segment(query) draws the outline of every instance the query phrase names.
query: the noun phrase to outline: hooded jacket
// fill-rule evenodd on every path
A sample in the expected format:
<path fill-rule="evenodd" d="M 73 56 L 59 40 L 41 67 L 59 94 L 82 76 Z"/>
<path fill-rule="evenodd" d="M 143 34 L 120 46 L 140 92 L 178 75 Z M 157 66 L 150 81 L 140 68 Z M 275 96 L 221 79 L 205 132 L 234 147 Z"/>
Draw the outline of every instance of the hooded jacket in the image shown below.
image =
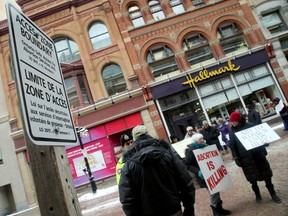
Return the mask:
<path fill-rule="evenodd" d="M 127 216 L 169 216 L 174 214 L 181 210 L 181 201 L 183 202 L 184 210 L 184 216 L 194 216 L 195 190 L 192 179 L 184 165 L 171 150 L 171 148 L 169 144 L 162 140 L 155 139 L 148 135 L 141 135 L 134 143 L 129 150 L 127 150 L 123 156 L 125 164 L 122 171 L 119 187 L 120 202 L 124 211 Z"/>

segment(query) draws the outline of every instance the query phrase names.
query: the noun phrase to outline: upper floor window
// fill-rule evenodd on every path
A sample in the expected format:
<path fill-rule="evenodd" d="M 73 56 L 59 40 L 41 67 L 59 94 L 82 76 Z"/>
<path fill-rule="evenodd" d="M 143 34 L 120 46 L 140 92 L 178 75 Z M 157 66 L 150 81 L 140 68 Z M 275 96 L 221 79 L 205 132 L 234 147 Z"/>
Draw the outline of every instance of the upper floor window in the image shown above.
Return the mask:
<path fill-rule="evenodd" d="M 195 6 L 203 5 L 204 3 L 204 1 L 202 0 L 192 0 L 192 4 Z"/>
<path fill-rule="evenodd" d="M 154 77 L 157 77 L 174 71 L 178 70 L 178 66 L 176 62 L 174 54 L 171 49 L 170 49 L 166 46 L 161 45 L 163 46 L 156 46 L 149 50 L 147 54 L 147 61 L 149 65 Z"/>
<path fill-rule="evenodd" d="M 110 64 L 106 66 L 105 66 L 102 72 L 102 76 L 103 80 L 108 96 L 111 96 L 116 94 L 127 90 L 127 86 L 124 78 L 122 70 L 119 65 L 115 64 Z"/>
<path fill-rule="evenodd" d="M 154 1 L 149 1 L 149 4 L 148 2 L 150 9 L 150 11 L 155 21 L 156 19 L 156 21 L 159 20 L 164 19 L 165 17 L 165 16 L 162 9 L 161 4 L 159 1 L 156 1 L 152 0 Z"/>
<path fill-rule="evenodd" d="M 170 4 L 175 15 L 176 13 L 176 15 L 184 12 L 185 12 L 185 9 L 184 8 L 181 0 L 170 0 Z"/>
<path fill-rule="evenodd" d="M 280 39 L 280 44 L 283 52 L 285 56 L 287 61 L 288 61 L 288 38 L 287 37 L 285 38 Z"/>
<path fill-rule="evenodd" d="M 140 8 L 136 5 L 133 5 L 128 8 L 129 15 L 134 27 L 136 27 L 140 26 L 145 25 L 145 22 L 142 15 Z"/>
<path fill-rule="evenodd" d="M 268 29 L 271 34 L 273 34 L 285 31 L 286 29 L 287 31 L 287 26 L 280 13 L 279 10 L 276 11 L 268 13 L 262 15 L 262 22 L 265 28 L 266 27 Z"/>
<path fill-rule="evenodd" d="M 242 30 L 237 27 L 234 23 L 227 23 L 218 27 L 217 34 L 217 38 L 221 40 L 220 41 L 222 48 L 224 52 L 227 56 L 231 55 L 234 53 L 245 50 L 248 50 L 248 46 L 246 43 L 245 39 L 244 39 Z"/>
<path fill-rule="evenodd" d="M 74 108 L 83 107 L 92 103 L 92 99 L 90 99 L 91 97 L 88 87 L 88 84 L 83 70 L 83 73 L 79 73 L 71 75 L 64 75 L 64 81 L 66 89 L 67 95 L 71 108 Z"/>
<path fill-rule="evenodd" d="M 106 26 L 106 25 L 101 22 L 97 21 L 98 22 L 93 23 L 89 29 L 89 36 L 94 50 L 100 49 L 104 47 L 108 46 L 112 44 L 108 30 Z"/>
<path fill-rule="evenodd" d="M 54 40 L 57 52 L 57 55 L 60 62 L 66 62 L 66 63 L 74 61 L 80 59 L 80 55 L 78 46 L 75 42 L 70 39 L 66 37 L 62 37 Z"/>
<path fill-rule="evenodd" d="M 208 42 L 202 35 L 198 34 L 191 34 L 183 40 L 182 45 L 182 47 L 185 52 L 187 58 L 191 66 L 196 64 L 213 58 L 213 54 L 212 53 Z"/>

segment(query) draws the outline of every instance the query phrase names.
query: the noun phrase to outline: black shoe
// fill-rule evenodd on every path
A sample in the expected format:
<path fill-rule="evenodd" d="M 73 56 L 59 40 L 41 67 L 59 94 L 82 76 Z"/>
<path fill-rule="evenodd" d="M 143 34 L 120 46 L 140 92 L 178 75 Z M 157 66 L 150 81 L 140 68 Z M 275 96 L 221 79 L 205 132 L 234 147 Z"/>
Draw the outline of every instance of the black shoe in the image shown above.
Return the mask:
<path fill-rule="evenodd" d="M 280 197 L 279 197 L 275 194 L 271 196 L 274 202 L 279 203 L 283 202 L 282 201 Z"/>
<path fill-rule="evenodd" d="M 262 202 L 262 198 L 261 195 L 256 195 L 256 201 L 257 203 L 261 203 Z"/>

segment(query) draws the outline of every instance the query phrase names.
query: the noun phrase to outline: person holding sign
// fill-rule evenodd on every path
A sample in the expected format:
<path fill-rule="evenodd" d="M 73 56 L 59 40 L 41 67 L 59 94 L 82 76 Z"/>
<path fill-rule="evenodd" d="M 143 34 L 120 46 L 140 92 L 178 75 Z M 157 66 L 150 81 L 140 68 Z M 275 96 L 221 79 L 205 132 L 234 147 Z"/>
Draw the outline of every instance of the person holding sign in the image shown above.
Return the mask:
<path fill-rule="evenodd" d="M 195 174 L 198 183 L 200 187 L 204 188 L 208 188 L 205 181 L 203 175 L 196 158 L 193 152 L 193 150 L 201 148 L 204 148 L 208 146 L 206 143 L 202 134 L 194 134 L 191 139 L 192 139 L 192 144 L 189 144 L 187 149 L 185 149 L 185 163 L 189 171 Z M 213 213 L 213 216 L 230 215 L 231 211 L 224 209 L 223 210 L 222 203 L 223 203 L 220 196 L 220 192 L 216 192 L 218 193 L 210 194 L 210 205 L 212 209 Z"/>
<path fill-rule="evenodd" d="M 274 185 L 272 183 L 272 171 L 269 163 L 266 157 L 267 153 L 266 149 L 263 145 L 249 150 L 246 150 L 245 146 L 240 141 L 235 134 L 236 133 L 254 126 L 254 124 L 249 123 L 243 118 L 239 112 L 232 112 L 230 116 L 230 121 L 232 125 L 231 130 L 229 134 L 230 138 L 230 146 L 232 153 L 233 158 L 237 166 L 241 167 L 247 180 L 251 185 L 256 197 L 256 202 L 259 203 L 262 201 L 262 197 L 260 193 L 260 190 L 257 184 L 257 181 L 265 181 L 267 188 L 274 202 L 281 203 L 282 201 L 277 195 L 274 189 Z"/>

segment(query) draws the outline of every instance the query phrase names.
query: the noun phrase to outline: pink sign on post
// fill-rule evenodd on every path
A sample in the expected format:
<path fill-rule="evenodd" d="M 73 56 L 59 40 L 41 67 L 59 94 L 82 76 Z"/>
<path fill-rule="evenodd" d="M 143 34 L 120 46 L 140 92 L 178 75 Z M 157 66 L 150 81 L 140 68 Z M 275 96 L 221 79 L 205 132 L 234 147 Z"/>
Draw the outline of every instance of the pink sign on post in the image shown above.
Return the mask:
<path fill-rule="evenodd" d="M 96 181 L 97 180 L 102 179 L 110 176 L 115 174 L 115 167 L 116 165 L 113 153 L 109 144 L 109 140 L 106 138 L 102 138 L 102 139 L 94 141 L 88 143 L 84 146 L 87 153 L 87 157 L 90 167 L 92 173 Z M 80 146 L 76 146 L 78 147 L 72 148 L 67 150 L 68 159 L 71 171 L 72 176 L 75 186 L 75 187 L 83 185 L 89 182 L 89 178 L 85 174 L 84 169 L 86 168 L 83 155 Z"/>

